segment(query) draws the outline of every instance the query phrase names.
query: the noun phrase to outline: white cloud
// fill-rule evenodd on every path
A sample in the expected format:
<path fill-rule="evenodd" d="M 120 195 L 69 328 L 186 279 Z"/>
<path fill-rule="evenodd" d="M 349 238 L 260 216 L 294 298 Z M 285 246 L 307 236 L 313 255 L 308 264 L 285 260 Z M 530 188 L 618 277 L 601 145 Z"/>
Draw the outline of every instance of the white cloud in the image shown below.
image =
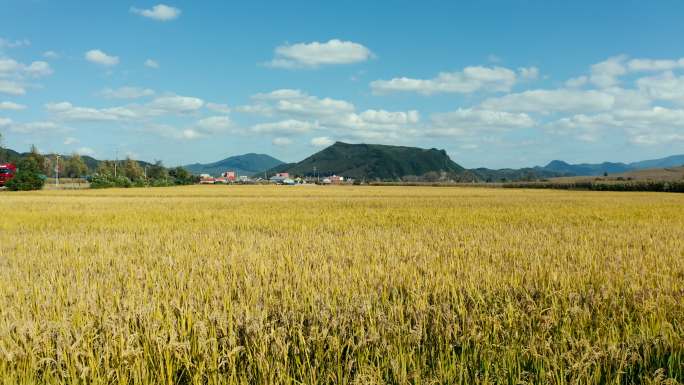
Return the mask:
<path fill-rule="evenodd" d="M 25 72 L 34 77 L 40 77 L 52 75 L 53 71 L 48 63 L 43 61 L 34 61 L 28 66 L 24 70 Z"/>
<path fill-rule="evenodd" d="M 101 109 L 75 106 L 68 102 L 60 102 L 56 103 L 49 103 L 45 105 L 47 110 L 61 120 L 72 121 L 116 121 L 136 118 L 139 116 L 136 112 L 130 109 L 122 107 L 117 107 Z"/>
<path fill-rule="evenodd" d="M 637 80 L 637 85 L 641 92 L 651 99 L 672 101 L 677 103 L 684 104 L 684 76 L 675 76 L 670 70 L 657 76 L 641 78 Z"/>
<path fill-rule="evenodd" d="M 227 131 L 233 127 L 233 123 L 229 117 L 225 116 L 212 116 L 200 120 L 197 122 L 197 126 L 207 132 L 212 133 L 217 133 Z"/>
<path fill-rule="evenodd" d="M 471 109 L 460 109 L 451 112 L 441 113 L 432 115 L 432 127 L 428 130 L 428 134 L 438 136 L 463 136 L 479 134 L 486 132 L 504 131 L 512 129 L 532 128 L 537 123 L 528 115 L 524 113 L 514 113 L 499 111 Z"/>
<path fill-rule="evenodd" d="M 344 41 L 336 39 L 332 39 L 327 42 L 298 43 L 298 44 L 278 46 L 275 50 L 275 57 L 268 65 L 272 67 L 283 68 L 316 68 L 323 65 L 348 64 L 366 61 L 373 56 L 372 52 L 366 47 L 360 44 L 349 41 Z"/>
<path fill-rule="evenodd" d="M 479 91 L 498 92 L 509 92 L 518 79 L 515 71 L 502 67 L 493 67 L 471 66 L 457 72 L 444 72 L 431 79 L 417 79 L 404 77 L 387 80 L 374 80 L 370 85 L 374 93 L 381 94 L 395 92 L 415 92 L 427 95 L 438 93 L 461 93 L 466 94 Z M 529 72 L 533 70 L 527 70 L 529 76 Z"/>
<path fill-rule="evenodd" d="M 312 139 L 311 139 L 310 143 L 312 146 L 319 147 L 326 147 L 331 145 L 335 143 L 334 142 L 331 138 L 327 137 L 323 136 L 325 137 L 316 137 Z"/>
<path fill-rule="evenodd" d="M 338 100 L 330 98 L 320 98 L 309 95 L 299 90 L 289 89 L 281 89 L 264 94 L 257 94 L 252 97 L 258 103 L 251 106 L 242 106 L 238 110 L 242 112 L 255 113 L 260 115 L 269 116 L 276 114 L 291 116 L 306 117 L 320 117 L 340 114 L 346 112 L 353 112 L 355 108 L 353 104 L 342 100 Z"/>
<path fill-rule="evenodd" d="M 276 146 L 286 146 L 291 144 L 294 142 L 290 139 L 285 137 L 277 137 L 272 140 L 272 144 Z"/>
<path fill-rule="evenodd" d="M 0 102 L 0 110 L 22 110 L 27 108 L 27 106 L 15 103 L 14 102 L 4 101 L 5 102 Z"/>
<path fill-rule="evenodd" d="M 0 38 L 0 49 L 5 48 L 17 48 L 21 47 L 30 46 L 31 42 L 27 39 L 12 40 L 4 38 Z"/>
<path fill-rule="evenodd" d="M 4 127 L 9 126 L 14 122 L 12 120 L 8 118 L 4 118 L 0 117 L 0 127 Z"/>
<path fill-rule="evenodd" d="M 539 78 L 539 69 L 536 67 L 523 67 L 518 69 L 519 75 L 522 79 L 529 80 L 535 80 Z"/>
<path fill-rule="evenodd" d="M 4 80 L 0 79 L 0 93 L 3 93 L 11 95 L 24 95 L 26 92 L 26 88 L 21 84 L 14 81 Z"/>
<path fill-rule="evenodd" d="M 581 140 L 595 141 L 608 130 L 619 130 L 626 135 L 628 140 L 632 143 L 642 145 L 651 145 L 662 144 L 684 140 L 684 109 L 672 109 L 661 107 L 652 107 L 654 108 L 633 110 L 628 109 L 612 111 L 594 115 L 579 114 L 548 123 L 546 128 L 555 133 L 574 136 Z"/>
<path fill-rule="evenodd" d="M 115 89 L 107 88 L 102 91 L 101 95 L 107 98 L 114 99 L 134 99 L 151 96 L 155 94 L 154 90 L 150 89 L 143 88 L 130 86 L 125 86 Z"/>
<path fill-rule="evenodd" d="M 64 140 L 64 145 L 70 145 L 74 144 L 79 143 L 79 140 L 77 138 L 71 137 L 66 137 Z"/>
<path fill-rule="evenodd" d="M 10 130 L 16 133 L 25 134 L 50 133 L 64 131 L 64 128 L 57 124 L 53 122 L 47 121 L 35 121 L 37 122 L 19 123 L 10 125 Z"/>
<path fill-rule="evenodd" d="M 619 77 L 627 73 L 627 68 L 625 62 L 627 58 L 624 54 L 619 56 L 616 56 L 591 66 L 591 70 L 590 81 L 597 86 L 604 88 L 614 86 L 619 83 Z"/>
<path fill-rule="evenodd" d="M 485 100 L 482 104 L 482 108 L 492 110 L 529 112 L 543 113 L 556 112 L 581 111 L 595 111 L 612 109 L 615 104 L 615 96 L 605 92 L 591 90 L 587 91 L 563 89 L 557 89 L 555 90 L 532 90 L 511 94 L 496 98 L 492 98 Z"/>
<path fill-rule="evenodd" d="M 317 128 L 319 124 L 305 121 L 301 121 L 292 119 L 270 123 L 265 123 L 254 125 L 250 130 L 256 133 L 267 133 L 290 134 L 300 134 L 307 133 Z"/>
<path fill-rule="evenodd" d="M 418 111 L 413 110 L 406 112 L 401 111 L 399 112 L 394 112 L 382 110 L 371 110 L 373 109 L 362 112 L 359 116 L 364 122 L 372 124 L 375 123 L 380 124 L 393 125 L 416 124 L 420 119 Z"/>
<path fill-rule="evenodd" d="M 565 83 L 566 87 L 571 88 L 577 88 L 581 87 L 585 85 L 589 82 L 589 78 L 587 76 L 581 75 L 583 76 L 580 76 L 568 79 Z"/>
<path fill-rule="evenodd" d="M 370 109 L 357 113 L 354 105 L 346 101 L 327 98 L 321 98 L 309 95 L 299 90 L 283 89 L 267 93 L 253 95 L 256 105 L 237 107 L 238 111 L 251 113 L 266 117 L 279 117 L 279 121 L 258 124 L 251 128 L 253 132 L 264 133 L 274 132 L 291 135 L 304 133 L 315 129 L 329 132 L 342 137 L 348 136 L 361 139 L 376 140 L 400 139 L 409 133 L 420 120 L 419 111 L 391 111 Z"/>
<path fill-rule="evenodd" d="M 5 76 L 20 71 L 25 66 L 15 60 L 10 58 L 0 58 L 0 75 Z"/>
<path fill-rule="evenodd" d="M 641 71 L 668 71 L 680 68 L 684 68 L 684 58 L 677 60 L 663 60 L 645 59 L 634 59 L 630 60 L 627 64 L 630 71 L 636 72 Z"/>
<path fill-rule="evenodd" d="M 25 77 L 39 78 L 50 75 L 54 72 L 48 63 L 41 61 L 35 61 L 28 65 L 22 63 L 10 58 L 0 58 L 0 93 L 15 95 L 24 95 L 26 92 Z"/>
<path fill-rule="evenodd" d="M 149 68 L 156 69 L 160 68 L 160 66 L 158 62 L 152 59 L 147 59 L 144 63 L 145 66 Z"/>
<path fill-rule="evenodd" d="M 88 147 L 81 147 L 75 150 L 75 152 L 79 155 L 84 156 L 93 156 L 95 155 L 95 151 L 92 148 Z"/>
<path fill-rule="evenodd" d="M 154 99 L 149 105 L 150 107 L 164 112 L 179 113 L 187 113 L 196 111 L 202 108 L 205 103 L 202 99 L 194 97 L 189 97 L 174 95 L 169 96 L 164 96 Z"/>
<path fill-rule="evenodd" d="M 93 63 L 109 67 L 119 65 L 119 57 L 115 56 L 111 56 L 102 51 L 98 49 L 94 49 L 85 53 L 85 59 Z"/>
<path fill-rule="evenodd" d="M 141 9 L 134 7 L 130 7 L 130 12 L 148 18 L 160 21 L 170 21 L 178 18 L 182 14 L 181 10 L 175 7 L 170 6 L 163 4 L 158 4 L 149 9 Z"/>
<path fill-rule="evenodd" d="M 56 59 L 60 57 L 60 56 L 57 52 L 50 50 L 49 51 L 45 51 L 42 56 L 48 59 Z"/>
<path fill-rule="evenodd" d="M 231 110 L 229 106 L 225 104 L 222 104 L 209 102 L 206 104 L 206 108 L 211 111 L 219 113 L 227 114 L 231 112 Z"/>

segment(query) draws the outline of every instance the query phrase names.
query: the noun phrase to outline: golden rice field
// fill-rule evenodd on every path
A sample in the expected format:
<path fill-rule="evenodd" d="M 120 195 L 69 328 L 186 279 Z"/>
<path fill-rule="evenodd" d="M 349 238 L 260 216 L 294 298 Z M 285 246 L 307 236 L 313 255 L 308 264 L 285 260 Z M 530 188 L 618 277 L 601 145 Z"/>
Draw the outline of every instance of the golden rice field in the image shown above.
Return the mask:
<path fill-rule="evenodd" d="M 591 192 L 470 188 L 189 186 L 174 188 L 0 193 L 0 384 L 622 384 L 672 384 L 684 382 L 684 194 Z"/>

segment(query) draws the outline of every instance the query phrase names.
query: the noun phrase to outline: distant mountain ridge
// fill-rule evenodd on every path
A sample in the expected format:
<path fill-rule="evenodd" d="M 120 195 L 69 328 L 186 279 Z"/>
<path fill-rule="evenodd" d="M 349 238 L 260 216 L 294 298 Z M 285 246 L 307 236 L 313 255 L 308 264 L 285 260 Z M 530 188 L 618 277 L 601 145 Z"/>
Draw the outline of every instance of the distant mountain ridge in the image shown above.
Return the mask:
<path fill-rule="evenodd" d="M 355 179 L 384 180 L 394 180 L 409 176 L 421 176 L 431 173 L 439 173 L 462 174 L 466 171 L 463 167 L 452 161 L 444 150 L 397 146 L 370 144 L 352 144 L 337 142 L 332 145 L 312 155 L 298 163 L 285 164 L 270 170 L 274 172 L 288 172 L 295 175 L 308 176 L 317 175 L 330 175 L 334 174 Z"/>
<path fill-rule="evenodd" d="M 541 167 L 535 167 L 535 169 L 546 171 L 561 173 L 567 176 L 598 176 L 606 173 L 610 174 L 621 173 L 638 170 L 656 168 L 678 167 L 684 165 L 684 155 L 676 155 L 668 157 L 629 163 L 623 163 L 605 162 L 597 164 L 589 164 L 585 163 L 579 164 L 570 164 L 566 162 L 558 160 L 552 161 L 545 166 Z"/>
<path fill-rule="evenodd" d="M 217 176 L 226 171 L 235 171 L 241 175 L 252 175 L 263 172 L 283 164 L 284 162 L 265 154 L 248 153 L 243 155 L 233 156 L 227 158 L 216 162 L 206 164 L 196 163 L 183 166 L 186 170 L 196 175 L 207 174 Z"/>

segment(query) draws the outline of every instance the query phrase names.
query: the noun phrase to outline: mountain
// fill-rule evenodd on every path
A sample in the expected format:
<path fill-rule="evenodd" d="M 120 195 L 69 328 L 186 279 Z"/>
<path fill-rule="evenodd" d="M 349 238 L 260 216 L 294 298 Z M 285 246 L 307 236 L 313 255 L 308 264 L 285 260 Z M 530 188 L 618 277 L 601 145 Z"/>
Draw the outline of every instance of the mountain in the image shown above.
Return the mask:
<path fill-rule="evenodd" d="M 638 170 L 659 168 L 676 167 L 684 165 L 684 155 L 677 155 L 664 158 L 628 163 L 619 163 L 605 162 L 598 164 L 589 164 L 585 163 L 579 164 L 570 164 L 563 161 L 557 160 L 552 161 L 544 167 L 535 167 L 535 169 L 559 173 L 565 176 L 597 176 L 605 174 L 603 173 L 616 174 Z"/>
<path fill-rule="evenodd" d="M 226 171 L 235 171 L 240 175 L 253 175 L 273 168 L 283 164 L 283 162 L 268 155 L 262 154 L 249 153 L 244 155 L 233 156 L 214 163 L 204 164 L 197 163 L 184 166 L 183 167 L 195 175 L 206 174 L 217 176 Z"/>
<path fill-rule="evenodd" d="M 663 158 L 630 163 L 629 165 L 633 170 L 674 167 L 684 166 L 684 155 L 676 155 Z"/>
<path fill-rule="evenodd" d="M 623 163 L 617 163 L 605 162 L 598 164 L 570 164 L 559 160 L 555 160 L 539 169 L 570 175 L 601 175 L 606 172 L 609 173 L 620 173 L 628 171 L 632 168 Z"/>
<path fill-rule="evenodd" d="M 352 144 L 337 142 L 332 145 L 298 163 L 281 165 L 270 170 L 273 172 L 288 172 L 294 175 L 307 176 L 314 176 L 314 167 L 317 174 L 323 176 L 334 174 L 356 179 L 383 180 L 395 180 L 411 176 L 420 177 L 430 173 L 437 173 L 462 174 L 466 172 L 464 168 L 452 161 L 444 150 L 397 146 L 368 144 Z"/>

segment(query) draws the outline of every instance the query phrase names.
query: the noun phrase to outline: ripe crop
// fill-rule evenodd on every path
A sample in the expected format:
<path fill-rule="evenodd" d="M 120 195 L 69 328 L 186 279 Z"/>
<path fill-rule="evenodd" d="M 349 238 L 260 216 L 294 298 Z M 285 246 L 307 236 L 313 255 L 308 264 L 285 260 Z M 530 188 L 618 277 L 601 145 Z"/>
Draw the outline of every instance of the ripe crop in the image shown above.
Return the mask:
<path fill-rule="evenodd" d="M 684 194 L 632 193 L 469 188 L 373 187 L 190 186 L 177 188 L 1 193 L 0 207 L 0 384 L 483 384 L 492 383 L 579 384 L 684 382 Z"/>

